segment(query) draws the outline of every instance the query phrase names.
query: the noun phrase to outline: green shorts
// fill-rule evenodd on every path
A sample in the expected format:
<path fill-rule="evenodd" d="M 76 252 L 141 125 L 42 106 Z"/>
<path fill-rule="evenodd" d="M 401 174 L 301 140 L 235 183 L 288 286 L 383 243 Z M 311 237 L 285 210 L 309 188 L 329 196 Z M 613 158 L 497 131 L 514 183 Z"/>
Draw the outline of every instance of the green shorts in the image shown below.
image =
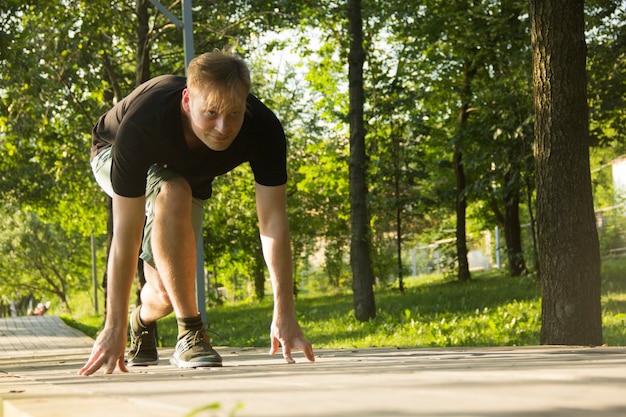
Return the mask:
<path fill-rule="evenodd" d="M 145 223 L 140 258 L 154 267 L 155 265 L 150 241 L 154 217 L 154 206 L 156 198 L 163 184 L 175 178 L 181 177 L 181 175 L 174 171 L 157 165 L 152 165 L 147 173 L 146 184 L 146 221 Z M 99 185 L 109 196 L 113 197 L 113 188 L 111 182 L 112 151 L 113 147 L 109 147 L 98 154 L 91 162 L 92 170 L 96 180 Z M 192 198 L 192 224 L 197 242 L 202 231 L 203 211 L 204 200 Z"/>

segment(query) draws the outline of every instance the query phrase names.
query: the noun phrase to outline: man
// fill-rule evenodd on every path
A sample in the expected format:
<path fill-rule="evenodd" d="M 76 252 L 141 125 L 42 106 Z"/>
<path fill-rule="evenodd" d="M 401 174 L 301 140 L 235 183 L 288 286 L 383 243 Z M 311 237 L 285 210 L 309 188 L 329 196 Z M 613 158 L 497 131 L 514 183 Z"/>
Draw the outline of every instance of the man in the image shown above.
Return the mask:
<path fill-rule="evenodd" d="M 92 165 L 97 182 L 113 199 L 113 232 L 108 265 L 108 305 L 105 326 L 95 342 L 91 355 L 79 374 L 91 375 L 104 365 L 106 373 L 112 373 L 117 366 L 120 371 L 127 372 L 124 354 L 127 336 L 129 298 L 139 252 L 145 266 L 146 283 L 141 292 L 141 304 L 131 315 L 128 365 L 149 365 L 158 363 L 154 322 L 174 311 L 178 325 L 178 340 L 171 363 L 181 368 L 221 366 L 222 358 L 212 347 L 199 313 L 195 295 L 195 259 L 196 239 L 202 228 L 202 203 L 211 196 L 213 178 L 229 171 L 247 160 L 254 172 L 257 210 L 263 252 L 270 274 L 274 295 L 274 310 L 270 330 L 271 354 L 277 352 L 280 343 L 286 361 L 293 364 L 292 349 L 301 349 L 308 361 L 315 361 L 312 346 L 304 337 L 295 316 L 292 286 L 292 264 L 286 204 L 286 143 L 282 126 L 274 114 L 249 92 L 251 87 L 249 69 L 241 59 L 227 52 L 217 51 L 201 55 L 190 62 L 186 77 L 160 76 L 143 84 L 99 119 L 93 130 Z"/>

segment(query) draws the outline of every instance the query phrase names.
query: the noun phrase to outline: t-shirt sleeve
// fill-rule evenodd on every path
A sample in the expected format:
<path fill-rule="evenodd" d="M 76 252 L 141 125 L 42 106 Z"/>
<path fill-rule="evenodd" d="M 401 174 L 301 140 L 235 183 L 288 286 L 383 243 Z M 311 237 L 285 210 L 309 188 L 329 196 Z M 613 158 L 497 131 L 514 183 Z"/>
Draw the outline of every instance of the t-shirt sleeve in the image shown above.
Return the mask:
<path fill-rule="evenodd" d="M 113 148 L 113 154 L 111 176 L 112 186 L 115 193 L 125 197 L 139 197 L 145 195 L 146 181 L 147 174 L 150 164 L 149 152 L 150 147 L 145 144 L 145 134 L 141 129 L 137 129 L 132 123 L 122 123 L 118 132 L 118 137 Z"/>
<path fill-rule="evenodd" d="M 284 185 L 287 181 L 287 164 L 286 159 L 287 147 L 287 143 L 284 131 L 280 122 L 273 112 L 264 107 L 263 114 L 264 125 L 261 129 L 261 139 L 253 156 L 250 160 L 250 164 L 256 182 L 262 185 L 269 186 Z"/>

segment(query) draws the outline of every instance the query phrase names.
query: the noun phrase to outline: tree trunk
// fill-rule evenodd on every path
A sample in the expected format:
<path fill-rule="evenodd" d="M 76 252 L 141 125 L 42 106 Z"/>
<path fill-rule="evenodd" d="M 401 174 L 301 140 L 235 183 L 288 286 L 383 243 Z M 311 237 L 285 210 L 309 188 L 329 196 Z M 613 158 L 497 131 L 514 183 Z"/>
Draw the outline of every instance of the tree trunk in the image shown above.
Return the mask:
<path fill-rule="evenodd" d="M 397 273 L 400 293 L 404 293 L 404 289 L 402 257 L 403 232 L 402 213 L 403 205 L 402 196 L 402 192 L 400 184 L 401 172 L 400 164 L 401 164 L 400 158 L 401 140 L 399 136 L 394 134 L 392 137 L 393 160 L 394 190 L 394 203 L 396 218 L 396 259 L 398 271 Z M 392 126 L 392 132 L 394 129 Z"/>
<path fill-rule="evenodd" d="M 265 297 L 265 280 L 266 266 L 265 261 L 263 255 L 261 243 L 259 239 L 254 251 L 254 284 L 255 298 L 258 300 L 263 300 Z M 293 292 L 296 296 L 297 287 L 294 281 Z"/>
<path fill-rule="evenodd" d="M 513 185 L 509 175 L 505 175 L 506 191 L 504 198 L 504 226 L 505 238 L 507 249 L 508 269 L 511 276 L 516 277 L 526 273 L 526 266 L 522 247 L 521 234 L 521 228 L 519 214 L 520 191 L 519 186 L 519 181 L 515 181 Z"/>
<path fill-rule="evenodd" d="M 530 173 L 533 171 L 531 162 L 526 158 L 524 158 L 524 172 L 525 174 L 522 179 L 523 183 L 525 198 L 528 213 L 532 246 L 532 261 L 533 267 L 539 277 L 540 275 L 538 256 L 538 241 L 536 227 L 535 205 L 533 203 L 533 194 L 535 196 L 536 184 L 531 177 Z M 532 148 L 532 144 L 526 143 L 526 139 L 524 136 L 522 153 L 527 146 Z"/>
<path fill-rule="evenodd" d="M 136 58 L 136 85 L 139 85 L 146 81 L 150 78 L 150 66 L 149 43 L 149 14 L 148 12 L 150 3 L 149 0 L 136 0 L 135 11 L 137 18 L 136 35 L 137 33 Z"/>
<path fill-rule="evenodd" d="M 255 300 L 263 300 L 265 297 L 265 264 L 258 265 L 255 261 L 254 274 L 254 284 Z M 294 296 L 296 289 L 295 291 L 296 286 L 294 284 Z"/>
<path fill-rule="evenodd" d="M 365 58 L 363 39 L 361 0 L 348 0 L 347 5 L 349 26 L 348 33 L 350 41 L 349 59 L 349 112 L 350 134 L 349 183 L 351 214 L 351 243 L 350 260 L 353 276 L 353 297 L 355 316 L 359 321 L 367 321 L 375 316 L 376 312 L 373 289 L 374 280 L 370 252 L 370 233 L 366 197 L 367 192 L 366 183 L 366 160 L 365 145 L 364 106 L 363 69 Z"/>
<path fill-rule="evenodd" d="M 455 144 L 453 161 L 457 188 L 456 209 L 456 246 L 458 265 L 458 270 L 457 277 L 459 281 L 467 281 L 471 279 L 471 275 L 469 271 L 469 265 L 467 256 L 468 252 L 466 234 L 466 202 L 465 189 L 466 183 L 464 170 L 462 162 L 462 153 L 459 144 Z"/>
<path fill-rule="evenodd" d="M 396 238 L 397 236 L 396 245 L 396 258 L 398 273 L 399 289 L 400 293 L 404 293 L 403 271 L 402 258 L 402 213 L 402 208 L 400 204 L 400 190 L 398 177 L 398 173 L 396 173 L 395 186 L 396 208 Z"/>
<path fill-rule="evenodd" d="M 589 134 L 588 107 L 586 99 L 586 47 L 584 35 L 584 0 L 530 0 L 530 12 L 532 29 L 535 118 L 535 158 L 537 182 L 537 210 L 540 276 L 542 291 L 542 319 L 541 344 L 590 345 L 602 345 L 600 289 L 600 253 L 593 206 L 589 160 Z"/>
<path fill-rule="evenodd" d="M 107 205 L 106 209 L 107 213 L 107 234 L 106 247 L 107 249 L 105 266 L 103 275 L 102 280 L 102 284 L 104 300 L 104 317 L 107 318 L 108 300 L 108 268 L 111 245 L 113 233 L 112 201 L 112 199 L 107 196 L 106 201 L 107 201 Z"/>
<path fill-rule="evenodd" d="M 466 228 L 466 210 L 467 206 L 466 195 L 466 182 L 465 173 L 462 160 L 463 156 L 462 151 L 462 143 L 466 123 L 469 116 L 470 109 L 471 89 L 471 83 L 476 71 L 472 66 L 469 59 L 465 59 L 464 66 L 464 76 L 461 96 L 462 102 L 462 106 L 459 112 L 459 134 L 457 139 L 454 144 L 453 164 L 456 182 L 456 243 L 458 267 L 458 271 L 457 276 L 459 281 L 469 281 L 471 277 L 467 255 L 468 251 L 467 247 Z"/>
<path fill-rule="evenodd" d="M 150 76 L 150 60 L 148 40 L 149 28 L 149 13 L 148 15 L 149 0 L 136 0 L 135 11 L 137 17 L 136 36 L 137 34 L 136 57 L 136 86 L 137 86 L 148 80 Z M 146 282 L 142 259 L 138 259 L 138 264 L 135 289 L 136 289 L 136 307 L 141 304 L 140 294 L 142 289 Z"/>

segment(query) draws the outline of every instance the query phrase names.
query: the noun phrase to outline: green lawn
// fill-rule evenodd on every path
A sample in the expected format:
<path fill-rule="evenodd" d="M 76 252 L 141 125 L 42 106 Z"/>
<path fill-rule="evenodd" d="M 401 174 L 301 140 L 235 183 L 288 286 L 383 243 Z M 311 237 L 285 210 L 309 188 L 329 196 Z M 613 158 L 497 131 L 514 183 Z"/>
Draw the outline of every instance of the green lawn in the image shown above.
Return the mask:
<path fill-rule="evenodd" d="M 379 290 L 376 295 L 377 317 L 369 322 L 362 323 L 353 318 L 351 295 L 313 296 L 301 296 L 297 301 L 298 317 L 307 337 L 318 347 L 335 348 L 348 348 L 380 346 L 397 347 L 490 345 L 518 345 L 538 343 L 538 319 L 539 305 L 536 285 L 530 278 L 511 280 L 506 284 L 499 280 L 485 277 L 466 284 L 448 283 L 430 279 L 426 282 L 415 279 L 410 280 L 406 293 L 402 295 L 393 290 Z M 266 302 L 253 305 L 244 304 L 221 307 L 208 312 L 209 320 L 214 323 L 214 329 L 225 338 L 220 344 L 236 346 L 268 346 L 268 331 L 272 310 L 271 299 Z M 505 295 L 502 290 L 515 288 Z"/>
<path fill-rule="evenodd" d="M 505 346 L 539 345 L 541 302 L 539 284 L 534 277 L 511 278 L 493 273 L 474 274 L 473 281 L 466 283 L 446 280 L 440 276 L 416 277 L 407 279 L 405 295 L 394 289 L 376 288 L 377 317 L 369 322 L 362 323 L 353 318 L 351 294 L 328 295 L 314 294 L 301 294 L 297 300 L 298 318 L 307 338 L 317 347 L 332 348 L 397 347 Z M 269 328 L 272 310 L 272 301 L 270 296 L 262 302 L 230 304 L 210 308 L 207 314 L 211 327 L 220 336 L 212 335 L 214 345 L 245 347 L 269 347 Z M 626 345 L 626 273 L 626 260 L 605 262 L 603 269 L 603 290 L 602 294 L 604 342 L 609 345 Z M 176 323 L 174 317 L 170 316 L 159 321 L 159 338 L 161 346 L 171 346 L 175 344 Z M 97 316 L 83 316 L 75 320 L 65 319 L 72 325 L 92 336 L 96 335 L 102 320 Z"/>

